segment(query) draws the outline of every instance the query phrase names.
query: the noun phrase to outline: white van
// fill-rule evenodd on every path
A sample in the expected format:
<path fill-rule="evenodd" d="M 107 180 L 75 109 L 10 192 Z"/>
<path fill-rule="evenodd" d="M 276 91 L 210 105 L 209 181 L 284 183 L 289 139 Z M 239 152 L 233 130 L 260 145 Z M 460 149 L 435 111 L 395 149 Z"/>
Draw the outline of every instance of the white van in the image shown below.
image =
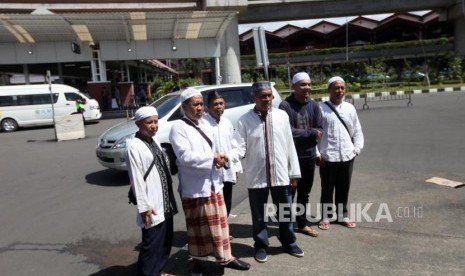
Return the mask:
<path fill-rule="evenodd" d="M 50 88 L 48 84 L 41 84 L 37 85 L 26 85 L 0 86 L 0 130 L 7 132 L 11 132 L 16 130 L 20 127 L 25 127 L 47 125 L 53 125 L 51 98 Z M 51 89 L 53 97 L 54 107 L 55 119 L 77 112 L 76 101 L 79 99 L 85 102 L 83 117 L 86 122 L 100 119 L 102 115 L 99 105 L 97 101 L 86 96 L 77 89 L 67 85 L 57 84 L 52 84 Z"/>

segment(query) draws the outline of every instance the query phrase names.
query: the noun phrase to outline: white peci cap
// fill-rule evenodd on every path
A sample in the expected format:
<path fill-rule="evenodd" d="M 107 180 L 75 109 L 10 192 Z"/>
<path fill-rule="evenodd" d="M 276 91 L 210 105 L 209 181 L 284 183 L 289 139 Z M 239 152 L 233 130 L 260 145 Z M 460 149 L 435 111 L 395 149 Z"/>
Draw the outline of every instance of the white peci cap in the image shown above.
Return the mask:
<path fill-rule="evenodd" d="M 151 116 L 158 115 L 158 113 L 155 107 L 151 106 L 146 106 L 139 108 L 135 113 L 135 121 L 138 122 L 145 119 L 146 118 Z"/>
<path fill-rule="evenodd" d="M 198 96 L 202 96 L 201 92 L 194 88 L 188 88 L 182 92 L 180 97 L 181 101 L 181 103 L 191 98 L 191 97 Z"/>
<path fill-rule="evenodd" d="M 330 87 L 333 82 L 337 81 L 341 81 L 345 83 L 344 79 L 343 78 L 339 76 L 337 76 L 330 78 L 328 81 L 328 88 Z"/>
<path fill-rule="evenodd" d="M 311 80 L 309 74 L 305 72 L 300 72 L 298 73 L 297 73 L 293 76 L 292 83 L 295 84 L 303 80 L 309 80 L 309 81 Z"/>

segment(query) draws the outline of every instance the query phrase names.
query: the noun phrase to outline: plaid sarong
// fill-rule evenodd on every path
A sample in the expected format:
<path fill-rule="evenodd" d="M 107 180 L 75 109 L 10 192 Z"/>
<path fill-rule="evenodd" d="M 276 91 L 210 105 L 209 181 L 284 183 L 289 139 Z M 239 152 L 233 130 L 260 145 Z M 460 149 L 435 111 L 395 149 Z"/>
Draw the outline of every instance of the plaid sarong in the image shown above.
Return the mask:
<path fill-rule="evenodd" d="M 214 255 L 218 263 L 228 263 L 232 258 L 229 236 L 229 228 L 226 209 L 223 196 L 223 192 L 215 193 L 213 190 L 209 198 L 182 198 L 182 203 L 185 214 L 187 231 L 189 254 L 194 257 L 202 257 Z"/>

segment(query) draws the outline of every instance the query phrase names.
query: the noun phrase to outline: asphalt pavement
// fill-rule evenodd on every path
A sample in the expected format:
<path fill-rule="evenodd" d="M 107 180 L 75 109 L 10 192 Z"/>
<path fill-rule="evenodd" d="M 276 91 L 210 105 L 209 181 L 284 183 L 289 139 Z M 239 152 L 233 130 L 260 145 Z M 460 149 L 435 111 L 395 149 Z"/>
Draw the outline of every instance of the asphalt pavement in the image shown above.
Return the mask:
<path fill-rule="evenodd" d="M 365 136 L 365 148 L 356 160 L 350 194 L 351 210 L 358 227 L 350 229 L 338 224 L 331 224 L 329 230 L 319 230 L 317 226 L 318 206 L 321 182 L 317 171 L 310 199 L 313 225 L 321 234 L 315 238 L 296 233 L 298 245 L 305 251 L 305 257 L 298 258 L 285 253 L 279 245 L 277 223 L 269 223 L 270 244 L 267 263 L 259 263 L 254 260 L 254 252 L 249 204 L 247 198 L 234 208 L 230 220 L 230 229 L 233 236 L 232 245 L 233 254 L 252 265 L 250 271 L 242 272 L 220 268 L 210 260 L 204 262 L 205 275 L 464 275 L 465 235 L 465 187 L 453 188 L 428 183 L 424 181 L 435 176 L 465 183 L 464 143 L 465 131 L 465 92 L 459 92 L 413 95 L 413 106 L 407 107 L 407 100 L 371 102 L 369 110 L 362 110 L 363 100 L 355 101 Z M 184 250 L 175 252 L 169 267 L 174 272 L 184 275 L 188 273 L 188 268 L 181 268 L 179 263 L 187 258 Z"/>
<path fill-rule="evenodd" d="M 428 183 L 424 181 L 435 176 L 465 183 L 464 145 L 465 129 L 465 92 L 447 92 L 417 94 L 412 96 L 413 106 L 407 107 L 406 100 L 372 102 L 368 110 L 362 110 L 363 100 L 355 100 L 365 137 L 365 148 L 355 162 L 350 198 L 350 208 L 357 221 L 357 228 L 350 229 L 334 223 L 316 239 L 296 232 L 298 245 L 306 252 L 304 257 L 296 258 L 283 251 L 277 238 L 277 223 L 269 223 L 270 241 L 268 261 L 262 264 L 253 259 L 254 254 L 250 212 L 245 189 L 239 182 L 234 189 L 234 204 L 230 220 L 233 255 L 252 264 L 250 271 L 242 272 L 220 268 L 212 260 L 204 262 L 206 275 L 464 275 L 465 265 L 462 259 L 465 254 L 465 187 L 453 188 Z M 53 128 L 41 128 L 22 130 L 15 133 L 0 133 L 0 165 L 2 194 L 0 194 L 0 268 L 3 275 L 76 275 L 111 276 L 134 275 L 137 252 L 135 248 L 141 236 L 135 225 L 135 209 L 126 203 L 128 178 L 125 174 L 103 168 L 96 161 L 95 144 L 99 134 L 112 125 L 123 119 L 114 114 L 96 124 L 86 125 L 86 138 L 74 141 L 53 142 Z M 185 230 L 182 212 L 175 217 L 175 239 L 167 271 L 180 275 L 188 275 L 188 257 L 185 249 Z M 316 221 L 320 191 L 320 178 L 317 170 L 310 198 L 312 219 Z"/>

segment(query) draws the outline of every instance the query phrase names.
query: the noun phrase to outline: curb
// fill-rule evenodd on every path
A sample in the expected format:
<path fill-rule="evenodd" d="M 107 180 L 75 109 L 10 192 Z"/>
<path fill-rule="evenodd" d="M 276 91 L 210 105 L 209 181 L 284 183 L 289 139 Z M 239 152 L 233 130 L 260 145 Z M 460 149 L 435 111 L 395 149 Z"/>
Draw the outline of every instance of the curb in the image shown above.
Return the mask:
<path fill-rule="evenodd" d="M 454 87 L 436 88 L 426 89 L 410 90 L 406 91 L 402 90 L 390 92 L 369 92 L 365 94 L 356 94 L 348 95 L 344 98 L 347 100 L 353 100 L 365 98 L 372 99 L 379 97 L 401 96 L 411 94 L 418 94 L 435 93 L 448 92 L 448 93 L 452 92 L 465 91 L 465 86 L 458 86 Z M 314 100 L 320 102 L 329 101 L 329 96 L 319 98 L 315 98 Z"/>

